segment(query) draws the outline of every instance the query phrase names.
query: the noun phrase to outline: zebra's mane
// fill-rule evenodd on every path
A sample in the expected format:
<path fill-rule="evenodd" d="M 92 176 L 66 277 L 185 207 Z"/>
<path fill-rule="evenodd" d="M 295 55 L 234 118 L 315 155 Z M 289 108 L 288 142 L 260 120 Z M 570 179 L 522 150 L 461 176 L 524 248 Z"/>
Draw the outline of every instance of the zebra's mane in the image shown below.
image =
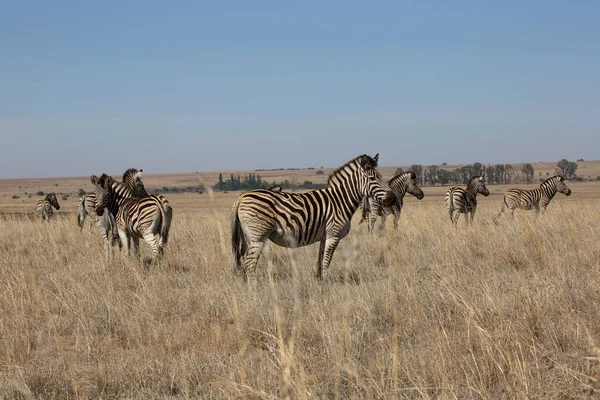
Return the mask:
<path fill-rule="evenodd" d="M 410 179 L 412 180 L 416 180 L 416 175 L 415 173 L 411 171 L 407 171 L 397 175 L 390 179 L 390 180 L 388 183 L 389 186 L 391 186 L 395 184 L 399 181 L 402 180 L 403 177 L 409 174 L 410 174 Z"/>
<path fill-rule="evenodd" d="M 340 167 L 333 171 L 329 177 L 327 182 L 328 184 L 344 170 L 348 169 L 352 165 L 360 165 L 363 169 L 367 170 L 369 169 L 373 169 L 377 167 L 377 161 L 373 158 L 365 154 L 357 157 L 349 161 Z M 382 177 L 379 175 L 380 179 Z"/>
<path fill-rule="evenodd" d="M 540 186 L 544 185 L 545 184 L 550 183 L 550 181 L 556 180 L 560 181 L 564 181 L 564 177 L 561 175 L 556 175 L 547 179 L 540 184 Z"/>
<path fill-rule="evenodd" d="M 471 177 L 468 182 L 467 187 L 471 187 L 470 186 L 474 181 L 482 178 L 483 177 L 479 175 L 475 175 Z"/>
<path fill-rule="evenodd" d="M 143 171 L 141 168 L 138 172 L 138 170 L 134 168 L 129 168 L 124 172 L 122 180 L 124 182 L 126 182 L 130 180 L 133 181 L 137 178 L 138 179 L 140 178 Z"/>
<path fill-rule="evenodd" d="M 49 193 L 46 195 L 44 200 L 48 201 L 54 198 L 56 198 L 56 194 L 53 192 L 51 193 Z"/>

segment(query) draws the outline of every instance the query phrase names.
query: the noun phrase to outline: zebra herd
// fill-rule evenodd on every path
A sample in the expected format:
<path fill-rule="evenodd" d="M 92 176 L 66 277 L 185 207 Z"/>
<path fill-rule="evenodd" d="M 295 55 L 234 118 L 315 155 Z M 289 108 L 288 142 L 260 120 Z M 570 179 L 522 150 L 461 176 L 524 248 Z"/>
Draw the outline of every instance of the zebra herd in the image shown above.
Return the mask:
<path fill-rule="evenodd" d="M 317 277 L 321 279 L 326 276 L 334 252 L 339 243 L 350 231 L 352 216 L 362 203 L 362 221 L 368 221 L 368 228 L 372 231 L 377 217 L 381 216 L 384 227 L 386 215 L 394 214 L 394 227 L 396 228 L 403 204 L 403 196 L 408 192 L 420 200 L 425 196 L 417 183 L 416 176 L 412 171 L 395 176 L 387 183 L 383 182 L 377 168 L 378 154 L 372 158 L 366 154 L 355 158 L 333 172 L 329 179 L 327 188 L 299 194 L 277 190 L 261 189 L 245 192 L 236 200 L 232 222 L 232 249 L 237 267 L 243 271 L 249 281 L 256 282 L 256 266 L 267 239 L 282 247 L 300 247 L 320 242 L 317 265 Z M 556 175 L 542 182 L 539 189 L 528 190 L 510 189 L 504 194 L 504 203 L 511 217 L 516 209 L 544 211 L 557 192 L 570 196 L 571 192 L 562 176 Z M 477 194 L 489 195 L 482 176 L 476 175 L 470 179 L 466 188 L 451 187 L 446 194 L 445 201 L 452 225 L 456 226 L 460 214 L 464 214 L 467 222 L 474 219 L 477 203 Z M 499 215 L 505 210 L 504 205 Z"/>
<path fill-rule="evenodd" d="M 282 247 L 300 247 L 320 242 L 316 275 L 321 279 L 327 276 L 332 257 L 339 243 L 350 231 L 352 218 L 358 207 L 362 209 L 361 222 L 368 221 L 368 228 L 372 233 L 377 217 L 381 217 L 383 228 L 387 216 L 393 213 L 396 230 L 403 205 L 403 198 L 407 192 L 420 200 L 424 195 L 413 172 L 406 172 L 395 176 L 386 183 L 377 169 L 378 156 L 361 155 L 346 163 L 331 174 L 326 188 L 302 193 L 285 192 L 279 185 L 242 193 L 234 204 L 231 231 L 232 250 L 237 268 L 243 271 L 249 281 L 256 282 L 256 266 L 267 239 Z M 173 213 L 170 203 L 161 195 L 149 195 L 141 180 L 142 170 L 128 169 L 120 182 L 105 174 L 89 177 L 95 189 L 80 198 L 77 215 L 77 223 L 82 230 L 89 214 L 92 225 L 98 225 L 104 242 L 107 260 L 114 246 L 124 247 L 129 255 L 132 243 L 135 254 L 139 257 L 139 239 L 146 241 L 152 249 L 153 261 L 162 255 L 168 239 Z M 562 176 L 556 175 L 542 182 L 539 188 L 531 190 L 509 189 L 504 193 L 504 203 L 498 217 L 506 210 L 513 217 L 515 209 L 544 211 L 556 193 L 571 194 Z M 477 194 L 489 195 L 482 176 L 476 175 L 469 180 L 466 188 L 451 187 L 444 197 L 452 225 L 457 226 L 459 215 L 464 213 L 466 222 L 473 221 L 477 205 Z M 60 209 L 55 193 L 50 193 L 36 204 L 36 213 L 41 220 L 48 220 L 53 214 L 52 208 Z"/>
<path fill-rule="evenodd" d="M 104 242 L 107 260 L 110 255 L 113 247 L 125 248 L 129 256 L 132 243 L 134 252 L 139 259 L 139 239 L 143 239 L 152 248 L 152 260 L 156 261 L 159 256 L 163 254 L 164 246 L 168 240 L 173 212 L 171 205 L 162 195 L 149 195 L 146 190 L 141 180 L 142 170 L 132 169 L 126 170 L 120 183 L 104 173 L 99 177 L 93 175 L 89 178 L 95 188 L 93 192 L 86 193 L 81 198 L 78 206 L 77 221 L 79 228 L 83 229 L 87 215 L 91 217 L 91 225 L 98 224 Z M 51 193 L 36 205 L 36 211 L 41 220 L 47 220 L 52 213 L 51 206 L 60 209 L 55 194 Z"/>

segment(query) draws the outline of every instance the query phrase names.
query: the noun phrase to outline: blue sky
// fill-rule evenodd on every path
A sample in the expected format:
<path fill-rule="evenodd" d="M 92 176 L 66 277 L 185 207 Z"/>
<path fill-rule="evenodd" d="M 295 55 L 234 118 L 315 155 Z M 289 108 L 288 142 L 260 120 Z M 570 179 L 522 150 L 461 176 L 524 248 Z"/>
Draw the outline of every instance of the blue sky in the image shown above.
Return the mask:
<path fill-rule="evenodd" d="M 99 2 L 2 2 L 0 13 L 0 178 L 89 175 L 104 172 L 117 174 L 129 167 L 143 168 L 147 173 L 208 171 L 284 167 L 337 166 L 358 155 L 380 153 L 380 165 L 540 161 L 568 158 L 600 159 L 600 2 L 423 2 L 340 2 L 115 2 Z"/>

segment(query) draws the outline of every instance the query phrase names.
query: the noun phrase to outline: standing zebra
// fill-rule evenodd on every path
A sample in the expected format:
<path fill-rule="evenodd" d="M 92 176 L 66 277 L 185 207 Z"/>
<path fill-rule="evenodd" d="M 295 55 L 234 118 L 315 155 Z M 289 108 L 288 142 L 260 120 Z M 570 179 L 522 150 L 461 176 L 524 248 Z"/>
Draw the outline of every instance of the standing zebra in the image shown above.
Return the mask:
<path fill-rule="evenodd" d="M 88 192 L 83 195 L 80 199 L 78 207 L 77 220 L 78 225 L 82 231 L 86 217 L 90 215 L 92 227 L 98 221 L 98 217 L 95 211 L 97 200 L 96 194 L 93 192 Z"/>
<path fill-rule="evenodd" d="M 389 214 L 394 214 L 394 229 L 397 229 L 399 219 L 403 205 L 403 199 L 406 193 L 413 195 L 419 200 L 423 199 L 424 194 L 418 185 L 415 173 L 408 171 L 392 178 L 388 183 L 388 185 L 394 193 L 396 197 L 396 201 L 389 207 L 384 207 L 380 201 L 376 201 L 367 197 L 363 198 L 363 206 L 361 223 L 364 221 L 369 221 L 369 229 L 372 233 L 378 215 L 382 218 L 382 223 L 381 227 L 384 228 L 386 219 Z"/>
<path fill-rule="evenodd" d="M 119 236 L 129 255 L 132 240 L 135 254 L 139 257 L 139 239 L 143 238 L 151 247 L 154 261 L 163 253 L 163 246 L 167 243 L 172 217 L 172 208 L 166 199 L 159 195 L 150 195 L 144 198 L 136 198 L 128 184 L 117 182 L 110 176 L 102 174 L 101 178 L 93 175 L 89 178 L 95 186 L 95 191 L 97 198 L 96 212 L 101 218 L 106 208 L 115 218 Z M 134 173 L 139 178 L 141 171 Z"/>
<path fill-rule="evenodd" d="M 483 177 L 475 174 L 469 181 L 466 188 L 453 187 L 448 190 L 445 197 L 446 206 L 452 223 L 456 226 L 461 213 L 465 215 L 465 220 L 468 224 L 470 215 L 472 224 L 477 206 L 477 194 L 480 193 L 487 197 L 489 195 L 489 191 L 483 182 Z"/>
<path fill-rule="evenodd" d="M 48 221 L 52 217 L 53 213 L 52 207 L 59 211 L 60 206 L 57 200 L 55 193 L 48 193 L 43 200 L 39 200 L 36 204 L 36 214 L 42 221 L 44 220 Z"/>
<path fill-rule="evenodd" d="M 535 209 L 537 214 L 540 210 L 545 211 L 548 205 L 557 192 L 562 193 L 567 196 L 571 196 L 571 190 L 567 187 L 563 177 L 559 175 L 555 175 L 541 183 L 539 188 L 530 190 L 518 189 L 509 189 L 504 194 L 504 204 L 496 219 L 507 209 L 510 216 L 514 218 L 514 209 L 528 210 Z"/>
<path fill-rule="evenodd" d="M 256 266 L 267 238 L 281 247 L 302 247 L 320 241 L 317 272 L 318 279 L 326 277 L 333 254 L 341 239 L 349 233 L 351 226 L 351 218 L 359 206 L 364 195 L 382 201 L 385 206 L 389 206 L 395 199 L 393 192 L 379 177 L 377 168 L 378 154 L 373 159 L 365 154 L 350 161 L 338 169 L 328 178 L 328 188 L 298 194 L 264 189 L 254 190 L 243 193 L 235 203 L 232 224 L 232 247 L 237 267 L 243 268 L 249 281 L 256 282 Z"/>

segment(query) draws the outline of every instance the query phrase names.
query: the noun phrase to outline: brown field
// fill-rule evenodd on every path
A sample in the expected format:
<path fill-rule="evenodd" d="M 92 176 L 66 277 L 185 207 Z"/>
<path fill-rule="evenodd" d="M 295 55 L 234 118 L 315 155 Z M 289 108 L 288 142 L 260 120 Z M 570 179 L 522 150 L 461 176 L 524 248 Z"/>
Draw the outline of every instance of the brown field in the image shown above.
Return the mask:
<path fill-rule="evenodd" d="M 504 186 L 488 186 L 492 195 L 480 199 L 474 225 L 466 229 L 462 217 L 457 230 L 450 225 L 443 202 L 444 187 L 424 188 L 425 200 L 407 199 L 397 232 L 389 220 L 386 229 L 370 236 L 355 214 L 353 229 L 334 254 L 330 277 L 323 283 L 315 279 L 318 245 L 290 250 L 271 245 L 259 264 L 259 287 L 251 291 L 234 271 L 230 247 L 230 210 L 239 193 L 165 194 L 174 207 L 174 219 L 164 261 L 150 268 L 118 254 L 110 264 L 104 262 L 102 242 L 95 227 L 76 228 L 77 189 L 92 189 L 87 177 L 31 180 L 0 180 L 0 278 L 0 398 L 281 398 L 519 398 L 560 399 L 599 396 L 600 365 L 600 182 L 568 183 L 574 194 L 568 198 L 558 193 L 543 216 L 517 211 L 514 221 L 491 222 L 501 205 Z M 10 218 L 11 214 L 31 213 L 38 196 L 23 195 L 37 190 L 70 193 L 70 199 L 61 202 L 61 213 L 48 224 L 27 218 Z M 218 173 L 143 176 L 147 187 L 190 186 L 202 181 L 212 185 Z M 306 170 L 259 172 L 270 180 L 325 182 L 329 169 L 323 177 Z M 600 161 L 579 163 L 579 176 L 600 176 Z M 555 163 L 541 163 L 538 170 L 551 172 Z M 396 167 L 380 169 L 389 178 Z M 148 245 L 141 244 L 144 257 L 149 255 Z"/>

